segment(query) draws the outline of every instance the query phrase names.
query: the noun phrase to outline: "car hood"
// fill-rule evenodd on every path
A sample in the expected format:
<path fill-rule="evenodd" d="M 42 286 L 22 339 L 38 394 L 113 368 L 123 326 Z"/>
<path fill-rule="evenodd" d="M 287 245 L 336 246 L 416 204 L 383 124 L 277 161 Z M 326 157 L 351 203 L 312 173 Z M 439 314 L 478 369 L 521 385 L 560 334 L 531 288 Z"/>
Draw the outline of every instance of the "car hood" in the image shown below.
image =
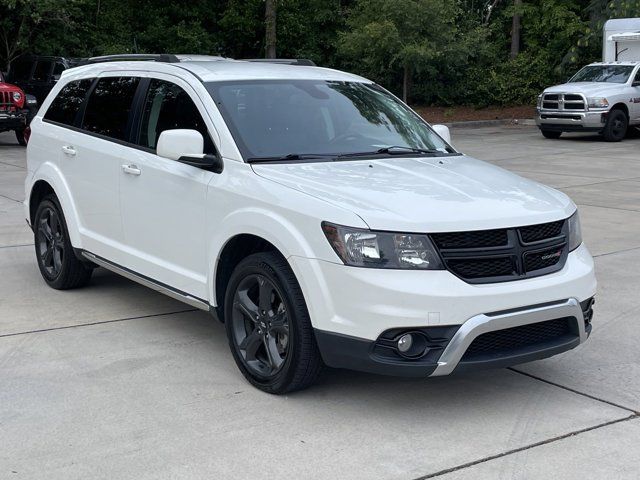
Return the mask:
<path fill-rule="evenodd" d="M 573 202 L 563 193 L 511 173 L 496 166 L 465 156 L 427 158 L 399 158 L 311 163 L 253 164 L 254 171 L 260 176 L 356 213 L 372 229 L 417 232 L 435 232 L 499 228 L 548 222 L 568 217 L 576 210 Z M 332 221 L 329 214 L 324 220 Z"/>
<path fill-rule="evenodd" d="M 624 84 L 597 82 L 575 82 L 573 83 L 568 83 L 547 88 L 543 93 L 582 93 L 588 96 L 605 96 L 612 93 L 620 93 L 621 89 L 625 86 Z"/>
<path fill-rule="evenodd" d="M 12 91 L 17 91 L 21 92 L 21 89 L 17 86 L 12 84 L 0 82 L 0 91 L 9 91 L 14 92 Z"/>

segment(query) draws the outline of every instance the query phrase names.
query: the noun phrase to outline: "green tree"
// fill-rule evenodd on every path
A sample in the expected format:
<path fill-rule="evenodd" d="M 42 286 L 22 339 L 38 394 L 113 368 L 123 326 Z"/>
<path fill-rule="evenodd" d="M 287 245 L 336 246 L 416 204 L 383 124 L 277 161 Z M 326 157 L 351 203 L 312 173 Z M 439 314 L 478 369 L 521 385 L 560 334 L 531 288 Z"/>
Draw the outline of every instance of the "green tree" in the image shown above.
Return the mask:
<path fill-rule="evenodd" d="M 349 14 L 347 21 L 348 30 L 340 34 L 338 46 L 339 53 L 345 57 L 350 65 L 373 78 L 384 79 L 389 83 L 399 69 L 402 73 L 402 95 L 404 100 L 408 100 L 413 74 L 434 71 L 434 63 L 442 57 L 447 49 L 446 45 L 454 39 L 457 30 L 454 20 L 457 16 L 458 10 L 457 4 L 448 0 L 358 0 Z"/>

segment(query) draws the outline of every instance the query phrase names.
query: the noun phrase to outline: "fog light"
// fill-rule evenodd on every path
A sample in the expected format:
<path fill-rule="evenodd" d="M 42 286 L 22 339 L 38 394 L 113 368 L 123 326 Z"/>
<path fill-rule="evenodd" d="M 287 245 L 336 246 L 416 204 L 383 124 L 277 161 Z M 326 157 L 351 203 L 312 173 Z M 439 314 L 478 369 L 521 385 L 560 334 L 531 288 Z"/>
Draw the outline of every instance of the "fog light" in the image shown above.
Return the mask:
<path fill-rule="evenodd" d="M 400 337 L 397 342 L 397 347 L 399 352 L 404 353 L 408 353 L 411 348 L 413 344 L 413 336 L 410 334 L 405 334 Z"/>

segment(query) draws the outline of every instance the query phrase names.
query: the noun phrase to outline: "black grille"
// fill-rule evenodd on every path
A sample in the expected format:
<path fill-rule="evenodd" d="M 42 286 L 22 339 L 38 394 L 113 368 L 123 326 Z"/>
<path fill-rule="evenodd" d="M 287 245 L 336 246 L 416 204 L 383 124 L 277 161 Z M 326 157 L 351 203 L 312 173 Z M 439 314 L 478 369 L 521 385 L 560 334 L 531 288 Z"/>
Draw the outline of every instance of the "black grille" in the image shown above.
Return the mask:
<path fill-rule="evenodd" d="M 445 249 L 454 248 L 471 248 L 486 247 L 503 246 L 508 243 L 507 229 L 499 229 L 497 230 L 490 230 L 463 232 L 454 232 L 433 234 L 432 237 L 438 247 Z"/>
<path fill-rule="evenodd" d="M 487 355 L 505 354 L 526 347 L 533 346 L 551 341 L 567 335 L 576 335 L 572 333 L 571 322 L 575 321 L 572 316 L 557 319 L 490 332 L 478 336 L 471 344 L 463 356 L 462 361 L 468 360 Z"/>
<path fill-rule="evenodd" d="M 463 232 L 433 233 L 431 237 L 440 254 L 447 269 L 469 283 L 490 283 L 507 281 L 547 274 L 561 269 L 565 262 L 568 253 L 566 243 L 568 233 L 566 220 L 561 220 L 542 224 L 513 228 Z"/>
<path fill-rule="evenodd" d="M 511 257 L 501 257 L 503 258 L 479 259 L 475 258 L 467 259 L 452 259 L 447 262 L 449 267 L 452 271 L 460 276 L 467 278 L 474 278 L 493 277 L 513 275 L 516 271 Z"/>
<path fill-rule="evenodd" d="M 531 243 L 547 239 L 558 237 L 562 232 L 564 221 L 557 221 L 548 223 L 529 226 L 521 227 L 519 231 L 523 242 L 527 243 Z"/>

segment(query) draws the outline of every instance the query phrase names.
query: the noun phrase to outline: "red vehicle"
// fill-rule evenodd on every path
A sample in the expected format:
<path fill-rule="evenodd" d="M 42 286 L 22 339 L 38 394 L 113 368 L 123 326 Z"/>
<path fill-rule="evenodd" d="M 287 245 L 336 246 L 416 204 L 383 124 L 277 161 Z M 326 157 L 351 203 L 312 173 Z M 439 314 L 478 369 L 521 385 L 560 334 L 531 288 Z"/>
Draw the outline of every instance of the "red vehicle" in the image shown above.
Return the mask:
<path fill-rule="evenodd" d="M 0 132 L 12 130 L 15 131 L 17 140 L 20 145 L 25 146 L 28 140 L 28 125 L 37 112 L 37 100 L 31 95 L 24 94 L 24 91 L 17 86 L 4 82 L 4 78 L 0 72 Z"/>

